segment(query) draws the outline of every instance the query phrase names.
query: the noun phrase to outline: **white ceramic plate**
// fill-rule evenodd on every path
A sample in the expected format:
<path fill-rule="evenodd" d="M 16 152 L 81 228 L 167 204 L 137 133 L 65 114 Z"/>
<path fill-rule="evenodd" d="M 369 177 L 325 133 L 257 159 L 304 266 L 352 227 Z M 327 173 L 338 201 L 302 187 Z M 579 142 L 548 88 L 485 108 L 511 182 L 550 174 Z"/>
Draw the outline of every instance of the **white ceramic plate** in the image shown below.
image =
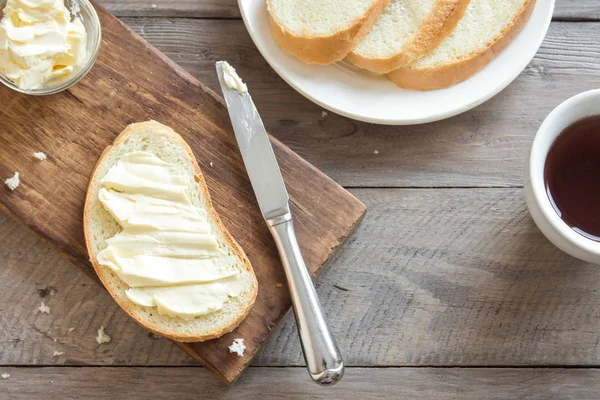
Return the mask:
<path fill-rule="evenodd" d="M 554 7 L 554 0 L 538 0 L 528 24 L 512 43 L 484 69 L 471 78 L 448 89 L 423 92 L 399 89 L 385 77 L 364 72 L 345 63 L 338 63 L 331 65 L 315 65 L 307 64 L 284 52 L 277 46 L 270 32 L 265 0 L 238 0 L 242 16 L 253 41 L 272 68 L 289 84 L 308 99 L 333 112 L 358 120 L 374 123 L 392 125 L 408 125 L 436 121 L 454 116 L 471 109 L 490 99 L 511 83 L 529 63 L 536 53 L 544 38 L 550 23 Z"/>

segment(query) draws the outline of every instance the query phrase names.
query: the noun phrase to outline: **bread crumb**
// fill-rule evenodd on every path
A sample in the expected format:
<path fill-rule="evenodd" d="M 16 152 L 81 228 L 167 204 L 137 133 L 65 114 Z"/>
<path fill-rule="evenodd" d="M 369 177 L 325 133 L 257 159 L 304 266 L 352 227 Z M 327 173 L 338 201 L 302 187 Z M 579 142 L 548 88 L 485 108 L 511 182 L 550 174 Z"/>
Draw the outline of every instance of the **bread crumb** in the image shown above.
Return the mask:
<path fill-rule="evenodd" d="M 98 331 L 98 335 L 96 338 L 96 340 L 99 345 L 104 343 L 108 343 L 111 341 L 111 337 L 104 332 L 104 328 L 102 325 Z"/>
<path fill-rule="evenodd" d="M 13 191 L 19 186 L 20 182 L 19 173 L 17 172 L 15 172 L 14 176 L 11 178 L 5 180 L 5 183 L 11 191 Z"/>
<path fill-rule="evenodd" d="M 47 306 L 46 306 L 44 302 L 42 302 L 38 309 L 40 313 L 50 314 L 50 308 Z"/>
<path fill-rule="evenodd" d="M 378 150 L 374 150 L 373 154 L 377 155 L 378 153 L 379 155 L 379 151 Z"/>
<path fill-rule="evenodd" d="M 230 353 L 237 353 L 238 356 L 243 356 L 245 351 L 246 347 L 243 343 L 245 339 L 238 338 L 234 339 L 232 345 L 228 346 L 229 348 Z"/>
<path fill-rule="evenodd" d="M 35 158 L 41 161 L 45 161 L 47 158 L 46 154 L 42 152 L 34 152 L 33 155 Z"/>
<path fill-rule="evenodd" d="M 322 118 L 326 118 L 324 117 L 328 116 L 328 112 L 323 110 L 321 113 Z"/>
<path fill-rule="evenodd" d="M 57 338 L 54 338 L 53 340 L 56 344 L 58 340 L 57 339 Z"/>
<path fill-rule="evenodd" d="M 210 167 L 213 167 L 214 163 L 212 161 L 209 163 Z"/>
<path fill-rule="evenodd" d="M 151 6 L 153 9 L 157 8 L 157 5 L 155 4 L 151 4 Z"/>
<path fill-rule="evenodd" d="M 0 375 L 2 378 L 3 379 L 5 380 L 9 378 L 10 376 L 10 374 L 6 373 L 4 373 Z"/>
<path fill-rule="evenodd" d="M 282 288 L 283 286 L 283 284 L 281 283 L 277 283 L 275 286 L 279 288 Z"/>
<path fill-rule="evenodd" d="M 75 327 L 72 327 L 68 328 L 68 331 L 69 333 L 75 330 Z"/>
<path fill-rule="evenodd" d="M 61 351 L 54 351 L 53 356 L 54 357 L 59 357 L 65 353 Z"/>

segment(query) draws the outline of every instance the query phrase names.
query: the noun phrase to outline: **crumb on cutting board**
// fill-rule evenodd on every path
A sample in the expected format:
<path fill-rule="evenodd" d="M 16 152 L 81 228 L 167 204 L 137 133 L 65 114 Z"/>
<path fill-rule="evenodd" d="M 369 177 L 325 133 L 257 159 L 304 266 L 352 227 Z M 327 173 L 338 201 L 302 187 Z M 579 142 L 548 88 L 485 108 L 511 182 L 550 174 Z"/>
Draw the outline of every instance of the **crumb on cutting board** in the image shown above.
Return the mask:
<path fill-rule="evenodd" d="M 322 118 L 325 118 L 328 114 L 327 110 L 326 112 L 324 109 L 321 113 Z"/>
<path fill-rule="evenodd" d="M 104 328 L 102 325 L 98 331 L 98 334 L 96 338 L 95 338 L 98 344 L 108 343 L 111 341 L 111 337 L 105 333 Z"/>
<path fill-rule="evenodd" d="M 69 333 L 75 330 L 75 327 L 69 327 L 68 330 Z"/>
<path fill-rule="evenodd" d="M 244 350 L 245 352 L 246 347 L 243 343 L 245 339 L 239 338 L 235 339 L 234 338 L 232 345 L 228 346 L 230 353 L 235 353 L 240 357 L 244 355 Z"/>
<path fill-rule="evenodd" d="M 279 288 L 282 288 L 283 286 L 283 284 L 281 283 L 276 283 L 276 285 L 275 286 Z"/>
<path fill-rule="evenodd" d="M 379 155 L 379 151 L 378 150 L 374 150 L 373 154 L 377 155 L 378 153 Z"/>
<path fill-rule="evenodd" d="M 34 158 L 35 158 L 41 161 L 45 161 L 47 159 L 47 155 L 45 153 L 41 152 L 34 152 L 33 154 Z"/>
<path fill-rule="evenodd" d="M 53 356 L 54 357 L 59 357 L 63 355 L 65 353 L 61 351 L 54 351 Z"/>
<path fill-rule="evenodd" d="M 9 378 L 10 376 L 10 374 L 6 373 L 4 373 L 0 375 L 2 378 L 3 379 L 5 380 Z"/>
<path fill-rule="evenodd" d="M 18 172 L 15 172 L 14 176 L 5 180 L 5 183 L 11 191 L 13 191 L 18 187 L 20 183 L 20 179 L 19 174 Z"/>
<path fill-rule="evenodd" d="M 50 307 L 49 307 L 43 302 L 41 302 L 41 304 L 38 309 L 40 313 L 42 313 L 49 314 L 50 312 Z"/>

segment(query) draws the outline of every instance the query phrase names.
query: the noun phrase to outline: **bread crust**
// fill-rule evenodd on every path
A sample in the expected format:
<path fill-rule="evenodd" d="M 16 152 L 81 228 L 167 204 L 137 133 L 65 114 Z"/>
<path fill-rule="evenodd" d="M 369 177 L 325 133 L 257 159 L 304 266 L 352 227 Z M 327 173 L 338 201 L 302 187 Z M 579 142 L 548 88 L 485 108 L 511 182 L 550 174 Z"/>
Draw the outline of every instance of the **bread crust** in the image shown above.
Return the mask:
<path fill-rule="evenodd" d="M 419 90 L 423 91 L 446 88 L 467 79 L 481 70 L 498 55 L 501 51 L 505 49 L 525 26 L 534 9 L 535 0 L 527 0 L 510 24 L 494 39 L 490 45 L 460 60 L 440 66 L 417 69 L 409 65 L 389 73 L 388 77 L 400 88 Z"/>
<path fill-rule="evenodd" d="M 353 51 L 347 55 L 347 59 L 356 66 L 376 73 L 383 74 L 388 73 L 399 68 L 407 65 L 428 54 L 440 45 L 445 38 L 452 32 L 464 15 L 471 0 L 438 0 L 430 13 L 417 30 L 409 41 L 400 52 L 390 57 L 380 58 L 370 58 Z"/>
<path fill-rule="evenodd" d="M 315 37 L 311 37 L 294 34 L 286 29 L 283 25 L 279 24 L 271 11 L 271 0 L 267 0 L 267 7 L 268 11 L 270 28 L 274 38 L 277 43 L 283 50 L 307 63 L 316 64 L 331 64 L 341 60 L 348 54 L 369 31 L 379 15 L 391 0 L 376 0 L 365 14 L 362 15 L 353 25 L 330 36 Z"/>
<path fill-rule="evenodd" d="M 138 323 L 145 328 L 157 334 L 179 342 L 199 342 L 220 337 L 236 328 L 248 314 L 254 303 L 257 295 L 258 283 L 252 267 L 248 258 L 242 248 L 234 239 L 225 227 L 213 206 L 205 180 L 192 150 L 182 137 L 169 127 L 154 121 L 141 122 L 128 125 L 125 130 L 115 138 L 114 142 L 104 150 L 95 166 L 88 185 L 85 203 L 83 220 L 85 240 L 91 262 L 98 276 L 107 290 L 123 310 Z M 91 218 L 91 207 L 94 199 L 92 197 L 99 178 L 97 174 L 107 155 L 130 135 L 140 131 L 150 129 L 159 129 L 182 147 L 188 155 L 195 171 L 195 180 L 198 184 L 200 192 L 207 204 L 207 211 L 228 243 L 242 262 L 243 266 L 252 276 L 252 287 L 250 291 L 249 300 L 245 303 L 245 307 L 239 312 L 235 320 L 228 325 L 204 335 L 183 335 L 166 330 L 154 323 L 141 318 L 131 310 L 128 303 L 122 299 L 108 278 L 108 268 L 101 266 L 97 261 L 97 254 L 95 253 L 89 228 L 89 222 Z"/>

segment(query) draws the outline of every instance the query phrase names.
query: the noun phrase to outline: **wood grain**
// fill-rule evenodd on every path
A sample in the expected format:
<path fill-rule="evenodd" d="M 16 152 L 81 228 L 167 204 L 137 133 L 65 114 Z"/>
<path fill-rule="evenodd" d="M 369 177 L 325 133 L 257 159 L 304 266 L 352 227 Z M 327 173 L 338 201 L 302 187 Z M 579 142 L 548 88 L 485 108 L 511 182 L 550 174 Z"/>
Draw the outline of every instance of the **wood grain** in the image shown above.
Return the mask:
<path fill-rule="evenodd" d="M 187 352 L 202 362 L 228 383 L 235 379 L 270 335 L 271 330 L 290 307 L 289 293 L 275 284 L 285 281 L 275 246 L 259 211 L 232 132 L 227 112 L 220 98 L 131 32 L 110 14 L 100 10 L 103 33 L 102 51 L 92 72 L 80 83 L 66 92 L 50 97 L 34 97 L 15 94 L 7 88 L 0 89 L 1 114 L 3 129 L 0 138 L 0 177 L 11 176 L 16 170 L 22 174 L 22 184 L 13 193 L 4 186 L 0 191 L 0 208 L 31 229 L 91 276 L 96 277 L 88 262 L 82 231 L 82 212 L 84 196 L 91 171 L 101 152 L 128 123 L 155 119 L 172 127 L 188 141 L 204 171 L 213 202 L 225 225 L 246 251 L 254 267 L 260 286 L 257 300 L 249 315 L 235 331 L 216 340 L 180 346 Z M 365 213 L 364 206 L 342 188 L 274 139 L 274 149 L 290 194 L 299 242 L 311 274 L 317 274 Z M 247 349 L 244 357 L 230 356 L 227 347 L 237 337 L 244 338 Z M 38 162 L 30 154 L 42 150 L 48 154 L 48 161 Z"/>
<path fill-rule="evenodd" d="M 522 167 L 532 136 L 546 114 L 567 96 L 600 86 L 600 24 L 554 22 L 539 54 L 516 82 L 493 100 L 464 115 L 440 123 L 408 128 L 382 127 L 354 122 L 331 113 L 322 118 L 320 109 L 291 89 L 269 68 L 255 48 L 240 21 L 236 1 L 105 0 L 101 3 L 195 76 L 216 88 L 211 65 L 220 58 L 233 62 L 247 79 L 268 128 L 280 139 L 345 186 L 383 188 L 352 191 L 371 208 L 364 224 L 316 283 L 345 356 L 350 356 L 352 365 L 532 365 L 598 366 L 598 268 L 562 255 L 545 240 L 529 220 L 519 189 L 397 190 L 385 187 L 522 186 Z M 9 380 L 0 380 L 0 397 L 9 392 L 11 398 L 78 399 L 87 396 L 112 399 L 134 390 L 137 398 L 292 398 L 530 399 L 598 399 L 598 370 L 567 368 L 349 368 L 342 384 L 326 391 L 310 384 L 303 368 L 251 368 L 232 389 L 224 387 L 202 368 L 131 368 L 126 366 L 188 366 L 195 363 L 167 340 L 151 337 L 123 314 L 107 294 L 54 251 L 0 213 L 0 366 L 0 373 L 11 372 Z M 288 315 L 254 363 L 258 365 L 299 365 L 303 363 L 292 317 Z M 600 21 L 600 3 L 595 0 L 557 0 L 554 21 Z M 93 339 L 100 324 L 106 326 L 113 342 L 98 347 Z M 84 134 L 81 139 L 60 144 L 68 150 L 88 145 L 91 140 Z M 60 368 L 11 368 L 6 365 L 65 365 Z M 49 316 L 35 311 L 42 300 L 52 308 Z M 0 181 L 4 180 L 6 160 L 0 151 Z M 64 356 L 52 357 L 53 350 L 65 351 Z M 102 368 L 66 366 L 101 364 Z M 6 131 L 0 128 L 0 147 Z"/>
<path fill-rule="evenodd" d="M 548 113 L 565 99 L 580 92 L 600 87 L 600 23 L 553 23 L 540 52 L 520 77 L 504 91 L 488 102 L 465 114 L 436 123 L 406 127 L 381 126 L 358 122 L 330 113 L 322 117 L 322 109 L 300 95 L 276 75 L 255 48 L 241 21 L 139 18 L 124 18 L 125 22 L 189 72 L 214 89 L 218 86 L 212 71 L 214 60 L 226 59 L 236 66 L 246 80 L 268 129 L 288 146 L 345 187 L 492 187 L 521 186 L 524 165 L 533 136 Z"/>
<path fill-rule="evenodd" d="M 185 0 L 181 1 L 167 0 L 104 0 L 100 2 L 110 11 L 120 17 L 145 16 L 201 18 L 240 18 L 240 14 L 237 0 L 207 0 L 197 1 Z M 564 20 L 600 20 L 600 4 L 595 0 L 557 0 L 553 19 Z"/>
<path fill-rule="evenodd" d="M 215 381 L 206 370 L 199 368 L 55 368 L 4 368 L 0 370 L 10 374 L 9 380 L 0 380 L 0 388 L 14 400 L 40 398 L 51 400 L 62 400 L 88 398 L 112 400 L 118 398 L 155 399 L 241 399 L 253 400 L 274 399 L 358 399 L 469 400 L 479 399 L 492 400 L 513 400 L 517 399 L 540 400 L 552 399 L 575 400 L 597 399 L 600 388 L 600 372 L 596 369 L 502 369 L 488 368 L 466 369 L 406 368 L 377 369 L 355 368 L 347 369 L 345 379 L 336 386 L 325 389 L 309 383 L 306 371 L 302 368 L 251 368 L 234 386 L 229 388 Z"/>
<path fill-rule="evenodd" d="M 566 256 L 549 243 L 535 227 L 526 210 L 521 189 L 358 189 L 351 191 L 368 206 L 369 212 L 355 233 L 317 280 L 317 288 L 332 328 L 348 364 L 354 366 L 600 366 L 598 343 L 600 328 L 600 268 Z M 9 365 L 190 365 L 165 342 L 149 338 L 113 304 L 110 297 L 95 287 L 70 286 L 85 281 L 77 271 L 73 271 L 24 230 L 5 219 L 0 221 L 0 242 L 5 243 L 0 254 L 0 309 L 0 340 L 21 339 L 7 344 L 8 351 L 0 353 L 0 364 Z M 291 314 L 282 323 L 254 361 L 255 366 L 301 366 L 304 362 Z M 51 315 L 38 315 L 35 310 L 41 300 L 36 289 L 54 286 L 59 291 L 46 302 L 52 309 Z M 110 344 L 97 346 L 92 338 L 101 323 L 114 338 Z M 55 337 L 65 357 L 52 359 Z M 7 307 L 17 297 L 22 299 L 17 308 Z M 69 334 L 65 329 L 76 325 L 78 329 Z"/>
<path fill-rule="evenodd" d="M 184 353 L 170 341 L 150 334 L 126 315 L 104 289 L 76 268 L 57 252 L 46 245 L 25 228 L 0 212 L 0 309 L 0 365 L 197 365 L 196 361 Z M 95 339 L 99 327 L 103 325 L 112 339 L 108 344 L 98 345 Z M 38 309 L 42 301 L 50 308 L 50 314 L 41 314 Z M 53 357 L 55 351 L 64 352 L 60 357 Z"/>

